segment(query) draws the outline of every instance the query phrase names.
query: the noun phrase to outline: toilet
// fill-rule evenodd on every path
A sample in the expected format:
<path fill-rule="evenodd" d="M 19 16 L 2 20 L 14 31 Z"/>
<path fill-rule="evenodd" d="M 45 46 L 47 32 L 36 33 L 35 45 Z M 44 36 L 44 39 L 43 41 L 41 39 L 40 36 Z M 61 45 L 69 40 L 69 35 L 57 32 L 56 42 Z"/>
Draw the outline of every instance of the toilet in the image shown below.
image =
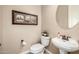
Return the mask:
<path fill-rule="evenodd" d="M 41 39 L 41 43 L 33 44 L 30 49 L 31 53 L 36 54 L 43 54 L 45 49 L 45 47 L 47 47 L 49 45 L 50 37 L 48 37 L 42 36 Z"/>

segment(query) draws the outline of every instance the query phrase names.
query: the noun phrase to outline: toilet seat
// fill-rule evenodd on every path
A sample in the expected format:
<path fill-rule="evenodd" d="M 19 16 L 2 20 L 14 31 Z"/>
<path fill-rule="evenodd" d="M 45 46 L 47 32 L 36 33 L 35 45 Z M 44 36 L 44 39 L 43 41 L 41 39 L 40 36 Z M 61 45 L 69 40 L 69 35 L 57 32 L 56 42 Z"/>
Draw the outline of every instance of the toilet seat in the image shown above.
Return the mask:
<path fill-rule="evenodd" d="M 43 51 L 44 50 L 44 46 L 42 44 L 38 43 L 39 44 L 35 44 L 31 46 L 31 52 L 34 53 L 39 53 Z"/>

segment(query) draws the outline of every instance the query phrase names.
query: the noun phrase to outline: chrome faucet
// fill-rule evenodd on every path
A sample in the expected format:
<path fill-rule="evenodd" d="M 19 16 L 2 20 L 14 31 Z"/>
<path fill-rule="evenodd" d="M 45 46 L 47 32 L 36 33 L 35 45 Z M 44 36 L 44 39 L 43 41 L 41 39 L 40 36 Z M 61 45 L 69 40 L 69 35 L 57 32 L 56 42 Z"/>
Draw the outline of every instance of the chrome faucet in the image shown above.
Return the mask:
<path fill-rule="evenodd" d="M 62 39 L 64 40 L 68 40 L 66 41 L 70 40 L 68 39 L 72 37 L 70 36 L 62 35 Z"/>

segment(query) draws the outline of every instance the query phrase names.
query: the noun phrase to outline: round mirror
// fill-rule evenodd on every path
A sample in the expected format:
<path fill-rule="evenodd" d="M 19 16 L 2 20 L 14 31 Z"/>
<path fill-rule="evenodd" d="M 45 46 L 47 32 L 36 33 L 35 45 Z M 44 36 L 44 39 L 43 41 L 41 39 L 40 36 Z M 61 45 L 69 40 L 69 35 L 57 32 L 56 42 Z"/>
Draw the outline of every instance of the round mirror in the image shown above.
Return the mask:
<path fill-rule="evenodd" d="M 56 20 L 59 26 L 66 29 L 73 28 L 75 26 L 79 23 L 79 6 L 77 5 L 59 5 L 57 9 L 56 16 Z"/>

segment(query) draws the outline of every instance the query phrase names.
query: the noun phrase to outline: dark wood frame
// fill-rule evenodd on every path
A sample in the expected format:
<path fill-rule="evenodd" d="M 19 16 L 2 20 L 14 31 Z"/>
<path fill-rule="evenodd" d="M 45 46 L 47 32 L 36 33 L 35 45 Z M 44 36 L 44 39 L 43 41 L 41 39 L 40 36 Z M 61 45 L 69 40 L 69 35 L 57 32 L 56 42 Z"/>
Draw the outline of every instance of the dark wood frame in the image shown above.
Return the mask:
<path fill-rule="evenodd" d="M 12 24 L 21 25 L 38 25 L 38 16 L 36 15 L 23 12 L 12 10 Z M 17 13 L 22 14 L 26 15 L 24 16 L 28 15 L 34 17 L 32 16 L 36 17 L 35 21 L 37 22 L 35 23 L 30 23 L 32 24 L 26 23 L 16 23 L 15 20 L 15 13 L 19 14 Z"/>

